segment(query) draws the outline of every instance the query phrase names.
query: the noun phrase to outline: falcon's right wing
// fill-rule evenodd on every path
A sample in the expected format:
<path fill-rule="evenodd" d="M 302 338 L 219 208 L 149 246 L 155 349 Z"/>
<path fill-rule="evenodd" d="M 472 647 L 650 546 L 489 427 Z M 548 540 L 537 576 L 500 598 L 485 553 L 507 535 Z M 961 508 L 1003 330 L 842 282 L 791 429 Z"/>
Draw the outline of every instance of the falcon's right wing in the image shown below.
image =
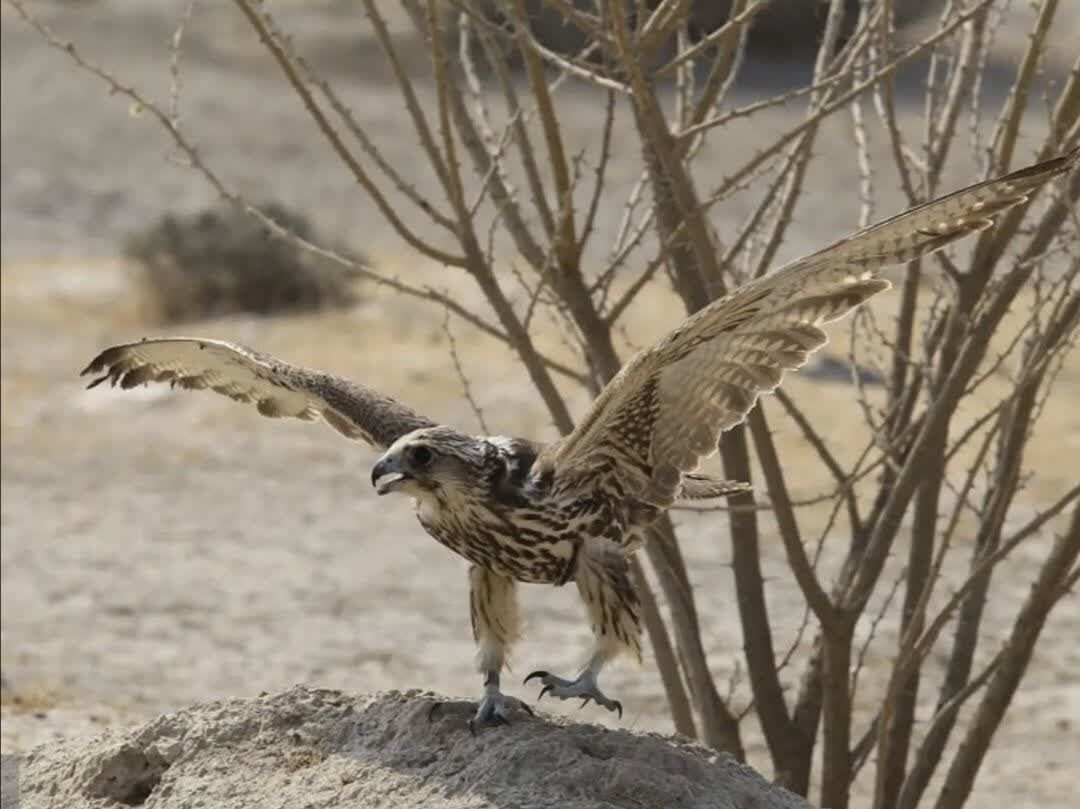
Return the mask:
<path fill-rule="evenodd" d="M 1080 148 L 1071 153 L 956 192 L 920 206 L 864 230 L 744 286 L 698 311 L 655 345 L 633 357 L 601 393 L 573 432 L 547 449 L 536 462 L 539 476 L 562 480 L 563 487 L 594 487 L 597 474 L 614 476 L 625 493 L 655 506 L 668 506 L 677 498 L 686 475 L 694 471 L 702 459 L 716 452 L 720 433 L 742 422 L 761 394 L 777 388 L 785 372 L 799 367 L 828 340 L 821 325 L 842 317 L 873 295 L 891 286 L 876 273 L 883 266 L 903 263 L 935 251 L 960 238 L 991 226 L 995 214 L 1022 203 L 1040 186 L 1080 165 Z"/>
<path fill-rule="evenodd" d="M 399 437 L 414 430 L 437 425 L 404 405 L 365 386 L 323 372 L 290 365 L 271 356 L 228 342 L 199 338 L 174 337 L 148 340 L 111 347 L 102 352 L 82 371 L 82 375 L 101 374 L 87 386 L 93 387 L 107 380 L 125 389 L 152 382 L 165 382 L 184 389 L 209 389 L 238 401 L 254 404 L 261 414 L 271 417 L 291 417 L 309 421 L 320 417 L 345 436 L 385 449 Z"/>

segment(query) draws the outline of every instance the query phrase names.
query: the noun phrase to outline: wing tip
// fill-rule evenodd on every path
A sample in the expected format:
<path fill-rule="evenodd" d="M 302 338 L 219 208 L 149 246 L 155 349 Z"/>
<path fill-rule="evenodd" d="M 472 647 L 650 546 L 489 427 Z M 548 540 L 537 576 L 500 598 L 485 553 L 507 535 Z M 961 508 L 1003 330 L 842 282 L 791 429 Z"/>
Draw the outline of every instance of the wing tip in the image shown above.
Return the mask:
<path fill-rule="evenodd" d="M 85 377 L 92 374 L 96 374 L 105 371 L 104 375 L 89 382 L 86 389 L 91 389 L 99 385 L 112 376 L 112 368 L 113 362 L 109 355 L 115 351 L 117 347 L 111 347 L 104 350 L 94 357 L 84 369 L 79 374 L 80 377 Z"/>
<path fill-rule="evenodd" d="M 1016 170 L 986 182 L 991 183 L 1016 183 L 1024 180 L 1021 188 L 1016 189 L 1016 195 L 1007 207 L 1024 203 L 1038 188 L 1058 177 L 1080 168 L 1080 146 L 1075 146 L 1068 152 Z"/>
<path fill-rule="evenodd" d="M 128 356 L 125 352 L 151 341 L 145 336 L 134 342 L 114 345 L 104 349 L 95 356 L 79 374 L 79 377 L 84 377 L 94 374 L 103 373 L 103 375 L 87 383 L 86 389 L 93 389 L 108 379 L 114 387 L 128 369 L 120 369 L 119 364 Z"/>

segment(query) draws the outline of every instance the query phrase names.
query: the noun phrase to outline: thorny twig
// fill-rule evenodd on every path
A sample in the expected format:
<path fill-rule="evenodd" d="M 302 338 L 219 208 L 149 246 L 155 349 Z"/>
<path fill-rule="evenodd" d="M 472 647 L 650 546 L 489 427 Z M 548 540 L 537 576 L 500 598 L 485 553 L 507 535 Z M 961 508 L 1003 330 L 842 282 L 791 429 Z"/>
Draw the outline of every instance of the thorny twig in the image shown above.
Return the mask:
<path fill-rule="evenodd" d="M 450 310 L 446 309 L 442 325 L 442 330 L 447 340 L 447 348 L 456 372 L 462 387 L 462 391 L 474 414 L 481 429 L 485 435 L 491 435 L 492 433 L 486 422 L 483 410 L 474 396 L 469 378 L 462 365 L 457 348 L 457 343 L 450 326 Z"/>

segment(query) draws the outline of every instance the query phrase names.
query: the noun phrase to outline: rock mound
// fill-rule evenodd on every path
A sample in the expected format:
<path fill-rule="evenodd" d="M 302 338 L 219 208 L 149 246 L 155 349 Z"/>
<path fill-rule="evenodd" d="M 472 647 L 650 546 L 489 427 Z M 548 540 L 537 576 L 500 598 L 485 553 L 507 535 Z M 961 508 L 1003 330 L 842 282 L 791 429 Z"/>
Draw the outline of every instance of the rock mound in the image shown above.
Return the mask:
<path fill-rule="evenodd" d="M 475 707 L 468 702 L 446 702 L 432 694 L 389 692 L 363 697 L 298 686 L 279 694 L 196 705 L 131 730 L 110 732 L 90 740 L 69 740 L 39 747 L 22 759 L 19 776 L 21 809 L 115 807 L 266 809 L 272 807 L 367 809 L 465 808 L 656 809 L 680 808 L 803 809 L 808 805 L 727 756 L 683 740 L 523 715 L 517 722 L 471 736 L 465 724 Z"/>

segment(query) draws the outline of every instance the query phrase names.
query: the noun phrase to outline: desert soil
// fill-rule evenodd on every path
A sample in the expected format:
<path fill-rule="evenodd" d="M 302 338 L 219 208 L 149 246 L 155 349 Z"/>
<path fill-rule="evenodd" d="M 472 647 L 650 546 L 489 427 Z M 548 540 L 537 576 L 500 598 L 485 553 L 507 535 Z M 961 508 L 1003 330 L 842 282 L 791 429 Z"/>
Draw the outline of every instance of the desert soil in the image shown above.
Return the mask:
<path fill-rule="evenodd" d="M 97 809 L 105 801 L 167 809 L 209 806 L 236 809 L 342 809 L 411 809 L 436 806 L 442 809 L 626 809 L 677 807 L 681 809 L 810 809 L 805 800 L 775 786 L 729 756 L 685 740 L 548 718 L 520 716 L 510 734 L 465 732 L 464 723 L 474 709 L 473 702 L 447 701 L 425 692 L 387 692 L 363 696 L 297 686 L 280 693 L 198 704 L 133 728 L 111 729 L 91 741 L 71 739 L 36 749 L 23 760 L 19 809 Z"/>
<path fill-rule="evenodd" d="M 161 129 L 43 44 L 5 5 L 2 14 L 2 397 L 2 578 L 3 752 L 26 751 L 36 744 L 129 725 L 198 701 L 281 690 L 296 683 L 355 692 L 416 688 L 469 697 L 479 691 L 468 624 L 464 563 L 425 537 L 404 500 L 374 498 L 368 478 L 373 453 L 319 426 L 266 422 L 249 410 L 208 395 L 84 390 L 75 374 L 101 346 L 162 331 L 151 316 L 135 269 L 119 256 L 123 236 L 168 211 L 188 211 L 213 200 L 212 190 L 192 170 L 176 165 Z M 183 122 L 208 161 L 253 199 L 276 197 L 305 211 L 323 232 L 414 282 L 444 287 L 480 308 L 480 294 L 452 271 L 418 259 L 396 239 L 336 162 L 239 18 L 218 7 L 201 9 L 187 34 L 182 101 Z M 350 311 L 272 319 L 236 317 L 185 326 L 365 381 L 448 423 L 479 429 L 447 351 L 442 311 L 367 285 Z M 1068 806 L 1080 749 L 1080 610 L 1072 597 L 1048 625 L 1027 679 L 984 767 L 971 805 Z M 287 7 L 280 17 L 321 71 L 342 83 L 356 114 L 427 194 L 435 183 L 418 165 L 414 136 L 362 24 L 333 3 L 318 13 Z M 168 43 L 180 7 L 162 3 L 39 3 L 33 7 L 85 52 L 158 98 L 168 98 Z M 721 683 L 735 677 L 742 644 L 731 578 L 726 518 L 678 516 L 712 670 Z M 548 438 L 555 434 L 521 367 L 499 344 L 455 323 L 458 350 L 491 427 L 499 432 Z M 847 119 L 826 126 L 810 194 L 782 251 L 789 258 L 851 230 L 859 212 Z M 1076 476 L 1070 461 L 1080 449 L 1080 363 L 1073 353 L 1030 449 L 1032 477 L 1015 519 L 1059 495 Z M 572 589 L 525 588 L 526 637 L 513 658 L 515 675 L 540 667 L 570 671 L 587 647 L 588 629 Z M 605 673 L 605 687 L 627 706 L 623 727 L 669 732 L 664 693 L 649 659 L 640 669 L 624 663 Z M 859 445 L 851 386 L 794 377 L 786 385 L 845 453 Z M 1057 525 L 1025 545 L 994 583 L 986 620 L 989 647 L 1007 630 Z M 762 547 L 771 609 L 784 649 L 798 628 L 804 608 L 774 535 Z M 717 169 L 798 118 L 799 108 L 772 110 L 705 156 Z M 621 199 L 639 175 L 639 156 L 629 139 L 615 157 L 611 204 L 603 206 L 597 227 L 610 238 L 622 214 Z M 661 333 L 681 317 L 672 296 L 658 287 L 634 310 L 636 343 Z M 572 144 L 594 143 L 595 96 L 580 87 L 562 93 Z M 867 720 L 874 690 L 887 677 L 896 629 L 885 621 L 857 706 Z M 744 101 L 795 80 L 759 64 L 738 96 Z M 777 441 L 795 466 L 811 456 L 791 426 L 777 420 Z M 737 199 L 713 212 L 721 233 L 742 221 L 750 201 Z M 769 774 L 761 736 L 750 718 L 745 729 L 751 760 Z M 879 214 L 893 212 L 900 196 L 883 175 Z M 1028 155 L 1044 132 L 1035 115 L 1020 144 Z M 996 70 L 1006 76 L 1017 48 L 1003 47 Z M 1069 6 L 1061 28 L 1076 31 L 1080 11 Z M 820 491 L 823 482 L 808 473 L 799 491 Z M 918 103 L 911 101 L 905 125 L 917 130 Z M 583 393 L 570 393 L 577 413 L 587 404 Z M 929 717 L 934 694 L 929 688 L 920 717 Z M 590 708 L 589 718 L 612 725 L 614 719 Z M 749 699 L 744 681 L 735 692 L 740 706 Z M 510 679 L 511 694 L 536 696 Z M 797 684 L 797 664 L 786 671 L 785 683 Z"/>

